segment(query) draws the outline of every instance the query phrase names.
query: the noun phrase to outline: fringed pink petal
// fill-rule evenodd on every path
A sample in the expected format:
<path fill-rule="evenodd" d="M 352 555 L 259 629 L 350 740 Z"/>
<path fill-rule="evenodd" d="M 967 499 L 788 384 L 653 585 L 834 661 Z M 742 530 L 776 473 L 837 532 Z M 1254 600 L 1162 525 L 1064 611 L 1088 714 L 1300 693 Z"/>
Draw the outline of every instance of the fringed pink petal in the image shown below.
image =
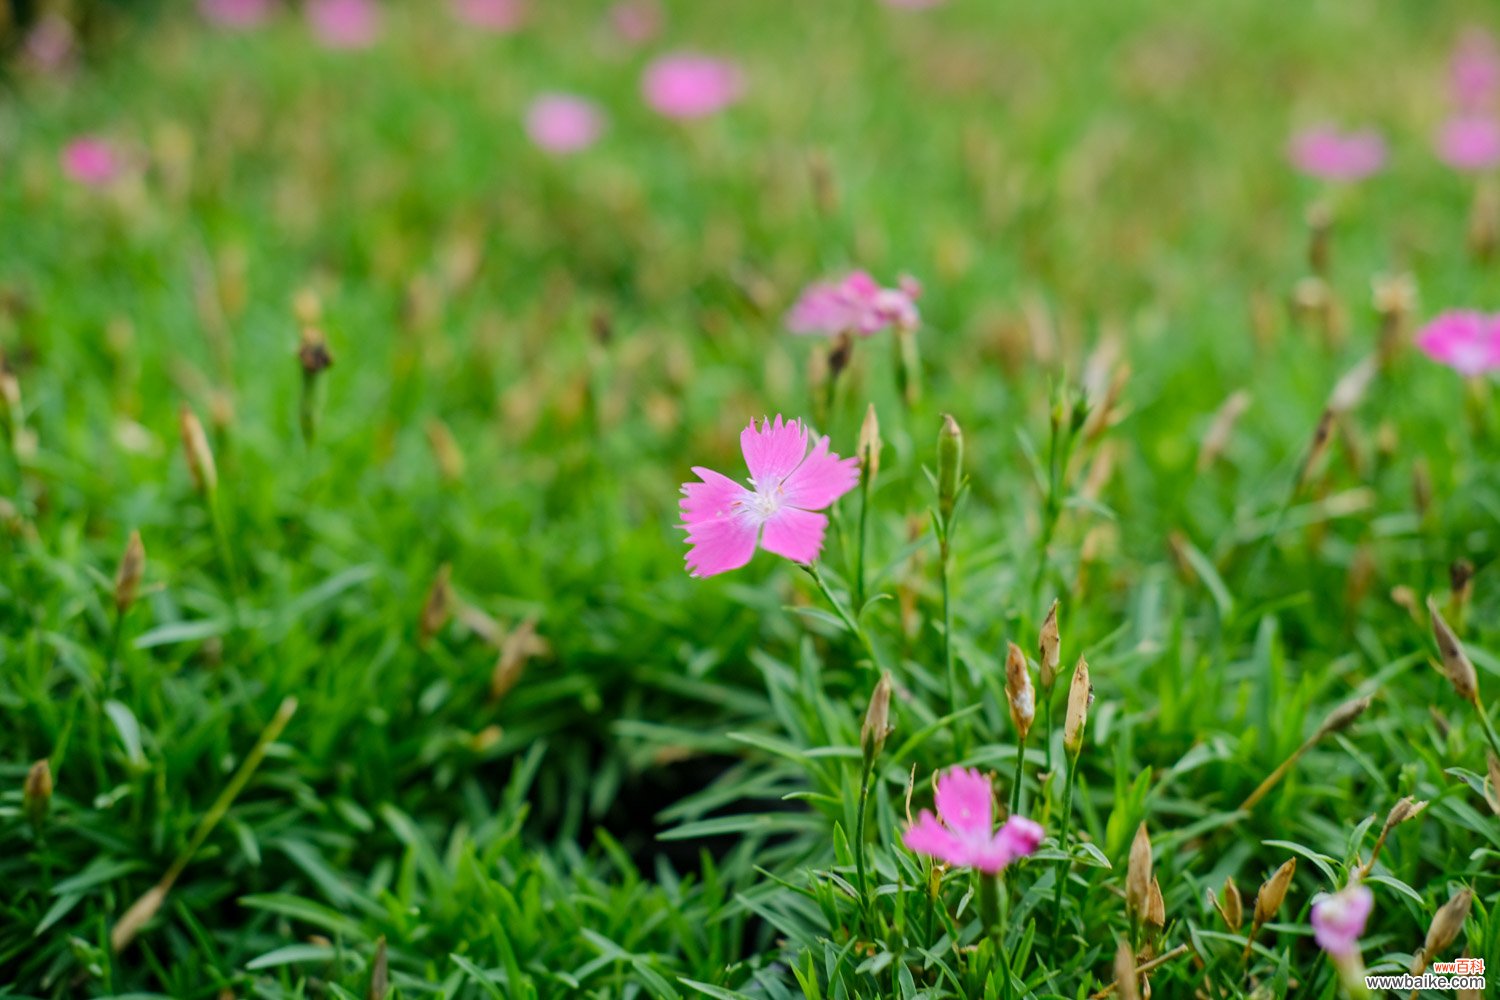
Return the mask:
<path fill-rule="evenodd" d="M 990 836 L 993 828 L 993 794 L 990 780 L 975 769 L 954 768 L 937 778 L 935 801 L 938 814 L 949 828 L 967 839 Z"/>
<path fill-rule="evenodd" d="M 764 419 L 759 427 L 752 421 L 741 434 L 741 446 L 752 480 L 762 488 L 773 487 L 791 474 L 801 463 L 807 451 L 807 433 L 799 420 L 784 421 L 779 414 L 773 423 Z"/>
<path fill-rule="evenodd" d="M 938 821 L 931 811 L 922 810 L 916 823 L 909 827 L 903 838 L 904 845 L 914 852 L 927 855 L 950 864 L 964 864 L 967 850 L 961 841 Z"/>
<path fill-rule="evenodd" d="M 686 564 L 691 576 L 706 577 L 742 567 L 750 561 L 755 549 L 757 525 L 738 508 L 739 501 L 750 495 L 746 489 L 723 475 L 705 468 L 693 468 L 702 481 L 683 484 L 680 506 L 690 548 L 686 556 Z"/>
<path fill-rule="evenodd" d="M 819 510 L 829 505 L 853 488 L 859 481 L 859 466 L 857 458 L 842 459 L 829 451 L 829 439 L 824 437 L 818 440 L 809 456 L 784 480 L 783 487 L 786 505 L 805 510 Z"/>
<path fill-rule="evenodd" d="M 765 521 L 760 543 L 762 548 L 798 563 L 807 564 L 816 560 L 821 552 L 828 520 L 824 515 L 789 507 L 783 507 Z"/>

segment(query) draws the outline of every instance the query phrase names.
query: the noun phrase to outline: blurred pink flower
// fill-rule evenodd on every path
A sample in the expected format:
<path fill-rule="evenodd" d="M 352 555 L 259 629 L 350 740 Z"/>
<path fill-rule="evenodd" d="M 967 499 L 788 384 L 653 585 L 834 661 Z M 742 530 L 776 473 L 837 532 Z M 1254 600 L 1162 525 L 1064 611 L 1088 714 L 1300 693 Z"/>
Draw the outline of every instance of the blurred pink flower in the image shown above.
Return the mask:
<path fill-rule="evenodd" d="M 1336 894 L 1319 896 L 1314 902 L 1310 913 L 1316 943 L 1334 958 L 1345 959 L 1354 957 L 1359 951 L 1359 939 L 1363 933 L 1373 905 L 1373 896 L 1370 889 L 1355 882 Z"/>
<path fill-rule="evenodd" d="M 1500 164 L 1500 120 L 1481 114 L 1466 114 L 1453 117 L 1446 122 L 1439 133 L 1437 147 L 1439 157 L 1447 164 L 1457 170 L 1475 172 L 1490 169 Z"/>
<path fill-rule="evenodd" d="M 374 0 L 307 0 L 306 13 L 314 34 L 325 47 L 335 49 L 359 49 L 371 46 L 378 37 L 380 25 L 379 9 Z"/>
<path fill-rule="evenodd" d="M 570 153 L 582 150 L 593 144 L 602 132 L 604 122 L 602 114 L 592 102 L 570 95 L 554 93 L 541 95 L 532 102 L 526 117 L 526 131 L 537 147 L 553 153 Z"/>
<path fill-rule="evenodd" d="M 1465 376 L 1476 376 L 1500 369 L 1500 318 L 1469 310 L 1451 310 L 1438 315 L 1421 330 L 1416 339 L 1416 346 L 1431 359 L 1448 366 Z"/>
<path fill-rule="evenodd" d="M 1010 816 L 998 831 L 994 830 L 993 794 L 990 779 L 976 770 L 956 767 L 938 777 L 935 796 L 937 816 L 925 809 L 907 830 L 902 841 L 909 850 L 931 856 L 950 865 L 975 868 L 989 874 L 996 874 L 1018 859 L 1033 854 L 1045 833 L 1039 824 L 1022 816 Z"/>
<path fill-rule="evenodd" d="M 689 549 L 685 561 L 691 576 L 705 577 L 740 568 L 749 562 L 757 546 L 798 563 L 812 563 L 820 555 L 829 518 L 819 513 L 856 485 L 859 475 L 857 458 L 842 458 L 829 451 L 829 438 L 818 438 L 808 453 L 810 435 L 799 420 L 784 422 L 779 414 L 774 423 L 765 418 L 758 429 L 753 419 L 741 435 L 741 447 L 750 475 L 748 488 L 717 472 L 697 466 L 692 470 L 702 481 L 683 484 L 680 506 Z"/>
<path fill-rule="evenodd" d="M 123 174 L 125 162 L 111 141 L 95 136 L 80 136 L 69 142 L 64 148 L 61 155 L 61 165 L 65 174 L 75 182 L 94 187 L 106 186 Z"/>
<path fill-rule="evenodd" d="M 66 18 L 50 12 L 40 17 L 27 35 L 24 43 L 26 56 L 35 67 L 46 73 L 54 73 L 68 68 L 72 63 L 76 54 L 76 36 L 71 24 Z"/>
<path fill-rule="evenodd" d="M 1450 83 L 1453 102 L 1458 109 L 1465 111 L 1476 111 L 1492 104 L 1500 90 L 1500 48 L 1491 34 L 1483 29 L 1471 28 L 1461 36 L 1454 50 L 1450 64 Z"/>
<path fill-rule="evenodd" d="M 799 334 L 820 334 L 832 336 L 847 332 L 868 336 L 888 326 L 912 329 L 920 322 L 915 301 L 921 290 L 913 278 L 902 276 L 898 288 L 883 288 L 866 272 L 856 270 L 837 283 L 819 282 L 808 286 L 788 313 L 785 324 L 791 332 Z"/>
<path fill-rule="evenodd" d="M 744 92 L 743 74 L 737 65 L 729 61 L 708 56 L 686 53 L 677 53 L 658 58 L 647 67 L 642 83 L 642 91 L 646 101 L 656 112 L 668 117 L 682 119 L 696 119 L 713 114 L 738 101 Z"/>
<path fill-rule="evenodd" d="M 1386 163 L 1387 149 L 1385 141 L 1379 133 L 1371 129 L 1343 132 L 1329 126 L 1317 126 L 1297 132 L 1289 146 L 1289 156 L 1294 166 L 1308 175 L 1328 180 L 1353 181 L 1365 178 L 1379 171 Z"/>
<path fill-rule="evenodd" d="M 523 23 L 527 14 L 527 0 L 450 0 L 453 15 L 466 24 L 489 32 L 508 33 L 517 30 Z"/>
<path fill-rule="evenodd" d="M 610 24 L 618 37 L 627 42 L 637 45 L 644 44 L 657 36 L 662 28 L 663 16 L 660 6 L 653 0 L 621 0 L 609 10 Z"/>
<path fill-rule="evenodd" d="M 273 4 L 272 0 L 199 0 L 199 11 L 204 18 L 219 26 L 234 30 L 245 30 L 259 26 L 267 20 L 271 13 Z"/>

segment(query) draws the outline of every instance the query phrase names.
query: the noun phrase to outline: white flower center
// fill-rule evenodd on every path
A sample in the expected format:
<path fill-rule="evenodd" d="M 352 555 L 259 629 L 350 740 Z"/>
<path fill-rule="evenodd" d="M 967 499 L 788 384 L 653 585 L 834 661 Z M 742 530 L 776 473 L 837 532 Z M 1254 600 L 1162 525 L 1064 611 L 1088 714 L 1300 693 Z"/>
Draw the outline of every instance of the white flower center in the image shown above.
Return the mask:
<path fill-rule="evenodd" d="M 763 524 L 777 513 L 783 505 L 785 498 L 781 479 L 763 485 L 752 479 L 751 484 L 753 491 L 751 495 L 741 498 L 738 502 L 741 511 L 758 523 Z"/>

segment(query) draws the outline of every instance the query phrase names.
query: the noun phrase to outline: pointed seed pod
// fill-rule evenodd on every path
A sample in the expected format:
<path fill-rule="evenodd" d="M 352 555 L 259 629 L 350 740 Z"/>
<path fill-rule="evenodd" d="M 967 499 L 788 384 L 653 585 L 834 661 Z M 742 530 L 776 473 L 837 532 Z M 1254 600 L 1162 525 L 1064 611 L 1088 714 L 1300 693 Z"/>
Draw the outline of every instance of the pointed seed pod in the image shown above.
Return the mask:
<path fill-rule="evenodd" d="M 1238 932 L 1243 922 L 1243 901 L 1241 893 L 1236 883 L 1232 877 L 1227 877 L 1220 895 L 1221 908 L 1226 924 L 1232 932 Z"/>
<path fill-rule="evenodd" d="M 192 409 L 185 404 L 180 407 L 179 416 L 180 431 L 188 468 L 196 490 L 204 496 L 215 494 L 217 487 L 217 476 L 214 458 L 201 422 Z"/>
<path fill-rule="evenodd" d="M 858 440 L 857 453 L 861 469 L 861 475 L 864 482 L 872 484 L 878 472 L 881 448 L 880 428 L 874 404 L 870 402 L 862 424 Z"/>
<path fill-rule="evenodd" d="M 1428 802 L 1424 800 L 1420 801 L 1411 796 L 1406 796 L 1397 802 L 1390 811 L 1383 826 L 1383 832 L 1387 832 L 1396 826 L 1418 816 L 1427 807 Z"/>
<path fill-rule="evenodd" d="M 951 518 L 961 482 L 963 458 L 963 437 L 961 429 L 951 414 L 944 414 L 938 443 L 937 482 L 940 514 L 945 523 Z"/>
<path fill-rule="evenodd" d="M 1373 695 L 1368 695 L 1350 700 L 1339 705 L 1323 720 L 1312 740 L 1318 741 L 1325 736 L 1339 732 L 1349 727 L 1368 709 L 1373 700 Z"/>
<path fill-rule="evenodd" d="M 885 742 L 892 730 L 889 720 L 892 685 L 889 672 L 883 672 L 872 694 L 860 733 L 861 748 L 867 768 L 878 757 L 883 750 Z"/>
<path fill-rule="evenodd" d="M 1433 634 L 1440 651 L 1444 671 L 1457 694 L 1461 699 L 1478 706 L 1477 678 L 1474 666 L 1465 653 L 1458 639 L 1440 613 L 1434 600 L 1429 596 L 1427 603 Z"/>
<path fill-rule="evenodd" d="M 1064 747 L 1070 755 L 1075 756 L 1081 751 L 1088 712 L 1092 699 L 1092 686 L 1090 682 L 1089 669 L 1085 659 L 1081 655 L 1073 672 L 1069 693 L 1064 730 Z"/>
<path fill-rule="evenodd" d="M 367 993 L 367 1000 L 384 1000 L 388 992 L 389 986 L 388 957 L 387 940 L 384 934 L 377 939 L 374 959 L 371 964 L 371 972 L 369 985 Z"/>
<path fill-rule="evenodd" d="M 45 758 L 35 762 L 28 771 L 23 787 L 23 811 L 34 831 L 40 832 L 48 816 L 53 790 L 53 778 L 49 761 Z"/>
<path fill-rule="evenodd" d="M 1452 944 L 1461 930 L 1471 908 L 1473 893 L 1472 889 L 1465 887 L 1451 897 L 1435 914 L 1422 947 L 1413 958 L 1411 972 L 1414 976 L 1425 970 L 1429 964 Z"/>
<path fill-rule="evenodd" d="M 1039 652 L 1040 678 L 1042 687 L 1050 693 L 1055 682 L 1060 662 L 1060 634 L 1057 617 L 1058 601 L 1054 599 L 1044 620 L 1039 635 Z"/>
<path fill-rule="evenodd" d="M 1152 877 L 1144 919 L 1147 925 L 1159 931 L 1165 928 L 1165 911 L 1164 900 L 1157 877 Z"/>
<path fill-rule="evenodd" d="M 1255 902 L 1254 923 L 1258 928 L 1273 918 L 1281 906 L 1296 870 L 1296 859 L 1292 858 L 1283 864 L 1259 889 Z"/>
<path fill-rule="evenodd" d="M 445 481 L 451 484 L 462 480 L 466 467 L 465 457 L 456 439 L 446 424 L 437 418 L 430 418 L 425 425 L 426 435 L 440 474 Z"/>
<path fill-rule="evenodd" d="M 1134 953 L 1126 941 L 1122 938 L 1118 943 L 1114 966 L 1116 991 L 1121 1000 L 1140 1000 L 1140 994 Z"/>
<path fill-rule="evenodd" d="M 1149 905 L 1150 887 L 1153 876 L 1153 859 L 1149 833 L 1144 820 L 1136 831 L 1129 851 L 1125 890 L 1126 907 L 1134 920 L 1144 916 Z"/>
<path fill-rule="evenodd" d="M 114 599 L 118 615 L 122 616 L 127 613 L 136 600 L 144 571 L 146 555 L 139 531 L 132 531 L 119 564 L 115 580 Z"/>
<path fill-rule="evenodd" d="M 452 596 L 450 583 L 451 567 L 450 563 L 442 563 L 439 568 L 429 589 L 423 608 L 420 620 L 420 642 L 424 645 L 447 624 L 452 612 Z"/>
<path fill-rule="evenodd" d="M 1025 743 L 1035 717 L 1036 699 L 1026 659 L 1019 646 L 1012 642 L 1008 646 L 1005 669 L 1006 675 L 1005 689 L 1011 718 L 1017 730 L 1019 743 Z"/>

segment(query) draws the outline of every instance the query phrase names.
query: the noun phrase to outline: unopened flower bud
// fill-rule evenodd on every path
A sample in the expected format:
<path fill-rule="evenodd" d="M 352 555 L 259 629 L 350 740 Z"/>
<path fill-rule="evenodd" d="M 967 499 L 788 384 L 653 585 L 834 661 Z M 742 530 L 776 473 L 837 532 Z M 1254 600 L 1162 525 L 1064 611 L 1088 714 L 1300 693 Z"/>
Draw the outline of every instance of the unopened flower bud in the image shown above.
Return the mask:
<path fill-rule="evenodd" d="M 1148 905 L 1152 878 L 1153 859 L 1149 833 L 1143 821 L 1137 829 L 1130 848 L 1126 877 L 1125 896 L 1127 909 L 1135 920 L 1144 915 Z"/>
<path fill-rule="evenodd" d="M 34 763 L 28 771 L 23 787 L 23 812 L 34 830 L 39 832 L 43 826 L 50 810 L 50 805 L 53 792 L 53 778 L 48 759 L 43 759 Z"/>
<path fill-rule="evenodd" d="M 874 404 L 870 403 L 859 434 L 857 453 L 862 477 L 865 483 L 872 483 L 878 473 L 881 448 L 880 428 Z"/>
<path fill-rule="evenodd" d="M 188 468 L 196 490 L 201 494 L 213 495 L 217 488 L 217 473 L 213 455 L 202 425 L 194 411 L 185 404 L 180 407 L 179 415 L 180 431 Z"/>
<path fill-rule="evenodd" d="M 420 620 L 420 642 L 425 645 L 448 621 L 452 610 L 450 578 L 451 574 L 451 565 L 444 562 L 439 568 L 426 597 Z"/>
<path fill-rule="evenodd" d="M 1477 675 L 1474 666 L 1465 653 L 1457 637 L 1442 616 L 1435 603 L 1430 596 L 1427 602 L 1433 634 L 1441 654 L 1443 669 L 1454 689 L 1462 700 L 1478 705 Z"/>
<path fill-rule="evenodd" d="M 1043 689 L 1050 692 L 1055 682 L 1060 662 L 1060 634 L 1057 617 L 1058 602 L 1055 598 L 1042 624 L 1039 636 L 1039 652 L 1040 678 Z"/>
<path fill-rule="evenodd" d="M 305 377 L 314 378 L 333 364 L 333 359 L 327 348 L 326 338 L 322 330 L 315 326 L 303 326 L 297 356 Z"/>
<path fill-rule="evenodd" d="M 1135 956 L 1128 942 L 1121 938 L 1118 944 L 1114 967 L 1117 994 L 1121 1000 L 1141 1000 Z"/>
<path fill-rule="evenodd" d="M 1280 908 L 1296 871 L 1296 858 L 1291 858 L 1280 867 L 1260 888 L 1257 894 L 1254 913 L 1254 924 L 1258 927 L 1272 919 Z"/>
<path fill-rule="evenodd" d="M 1424 971 L 1432 961 L 1450 946 L 1459 934 L 1471 908 L 1473 894 L 1472 889 L 1465 887 L 1451 897 L 1435 914 L 1422 947 L 1413 958 L 1411 972 L 1414 976 Z"/>
<path fill-rule="evenodd" d="M 1064 747 L 1071 756 L 1076 756 L 1081 751 L 1088 712 L 1093 697 L 1089 674 L 1089 669 L 1085 659 L 1080 657 L 1073 672 L 1066 711 L 1064 733 Z"/>
<path fill-rule="evenodd" d="M 1009 643 L 1005 667 L 1006 677 L 1005 689 L 1011 718 L 1017 730 L 1019 742 L 1025 743 L 1035 716 L 1036 699 L 1025 657 L 1018 645 Z"/>
<path fill-rule="evenodd" d="M 114 599 L 118 616 L 127 613 L 136 600 L 144 571 L 146 557 L 144 547 L 138 531 L 132 531 L 119 564 L 115 580 Z"/>
<path fill-rule="evenodd" d="M 945 413 L 938 443 L 938 463 L 937 484 L 940 516 L 945 523 L 951 518 L 961 483 L 963 459 L 963 435 L 960 427 L 951 415 Z"/>
<path fill-rule="evenodd" d="M 1373 695 L 1368 695 L 1344 702 L 1331 711 L 1321 724 L 1314 738 L 1315 740 L 1342 731 L 1354 723 L 1369 707 L 1373 700 Z"/>
<path fill-rule="evenodd" d="M 1226 924 L 1232 932 L 1238 932 L 1243 922 L 1243 899 L 1237 884 L 1232 877 L 1227 877 L 1220 895 L 1220 908 Z"/>
<path fill-rule="evenodd" d="M 892 685 L 889 673 L 882 673 L 872 694 L 860 733 L 861 749 L 867 766 L 877 758 L 883 750 L 885 742 L 892 729 L 889 722 L 890 704 Z"/>
<path fill-rule="evenodd" d="M 1165 905 L 1158 879 L 1153 876 L 1150 887 L 1144 918 L 1147 925 L 1159 931 L 1165 927 Z"/>

